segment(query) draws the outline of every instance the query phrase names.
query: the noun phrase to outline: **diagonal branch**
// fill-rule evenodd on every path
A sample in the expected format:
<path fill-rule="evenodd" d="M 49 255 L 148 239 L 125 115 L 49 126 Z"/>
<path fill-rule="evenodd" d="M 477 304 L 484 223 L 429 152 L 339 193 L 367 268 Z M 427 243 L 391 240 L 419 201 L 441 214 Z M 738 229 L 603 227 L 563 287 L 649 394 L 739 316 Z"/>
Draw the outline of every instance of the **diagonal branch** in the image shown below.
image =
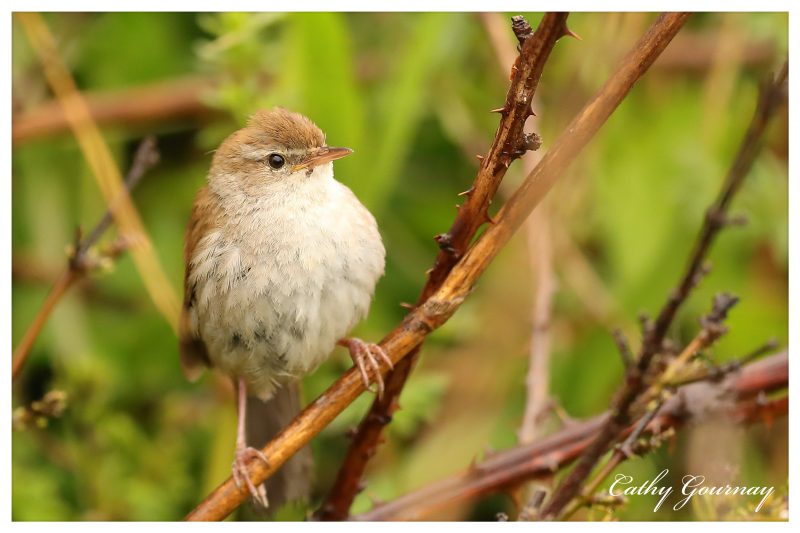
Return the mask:
<path fill-rule="evenodd" d="M 546 62 L 557 40 L 570 33 L 566 26 L 567 13 L 546 13 L 534 34 L 523 17 L 512 17 L 512 27 L 520 45 L 520 51 L 512 68 L 511 82 L 503 107 L 495 110 L 503 115 L 488 154 L 481 158 L 481 164 L 472 187 L 464 193 L 466 200 L 459 208 L 454 222 L 449 231 L 436 237 L 440 250 L 416 305 L 423 303 L 440 287 L 453 267 L 463 255 L 480 227 L 491 220 L 488 212 L 490 204 L 511 162 L 530 149 L 538 148 L 536 134 L 525 134 L 523 130 L 526 121 L 533 113 L 531 104 Z M 399 363 L 387 378 L 385 393 L 376 399 L 355 433 L 328 497 L 318 512 L 318 517 L 324 520 L 340 520 L 346 518 L 353 501 L 358 492 L 367 463 L 375 453 L 384 427 L 390 420 L 398 405 L 397 401 L 418 356 L 417 348 L 412 355 Z"/>
<path fill-rule="evenodd" d="M 671 13 L 660 16 L 634 46 L 605 84 L 554 143 L 552 148 L 525 180 L 481 237 L 454 267 L 440 288 L 421 305 L 412 310 L 401 323 L 382 340 L 381 346 L 395 364 L 399 362 L 423 341 L 426 336 L 447 321 L 463 302 L 479 277 L 560 176 L 621 102 L 636 82 L 647 70 L 681 28 L 689 15 L 685 13 Z M 260 461 L 252 461 L 247 466 L 254 484 L 262 483 L 346 408 L 364 389 L 358 371 L 351 368 L 326 391 L 307 407 L 262 450 L 269 459 L 269 466 Z M 248 490 L 236 486 L 229 477 L 186 517 L 190 520 L 221 520 L 248 498 Z"/>
<path fill-rule="evenodd" d="M 551 435 L 497 453 L 463 471 L 374 508 L 353 518 L 360 520 L 418 520 L 427 518 L 435 511 L 460 502 L 472 501 L 513 487 L 524 481 L 551 476 L 553 472 L 566 467 L 577 458 L 588 445 L 611 414 L 608 412 L 567 427 Z M 765 415 L 784 415 L 787 411 L 787 396 L 763 402 L 762 395 L 788 388 L 788 353 L 782 352 L 745 366 L 736 374 L 730 387 L 738 400 L 732 410 L 736 421 L 758 421 Z M 697 405 L 687 411 L 684 398 L 717 398 L 716 394 L 692 394 L 692 389 L 686 386 L 664 404 L 648 425 L 649 430 L 662 434 L 668 429 L 692 422 L 692 413 L 709 414 L 732 406 L 726 402 L 710 401 L 708 408 Z M 721 385 L 712 383 L 695 383 L 690 387 L 714 387 Z M 638 423 L 625 428 L 626 436 L 637 429 Z"/>
<path fill-rule="evenodd" d="M 12 371 L 12 382 L 17 378 L 37 338 L 54 308 L 69 288 L 82 279 L 98 265 L 98 260 L 89 256 L 89 251 L 98 241 L 111 224 L 114 210 L 120 202 L 120 197 L 108 206 L 105 214 L 86 238 L 81 239 L 79 232 L 74 247 L 69 256 L 67 265 L 54 284 L 13 354 Z M 128 196 L 144 174 L 158 162 L 159 158 L 154 138 L 149 137 L 143 140 L 137 151 L 125 182 L 124 194 Z M 106 257 L 119 255 L 128 245 L 128 241 L 123 237 L 120 242 L 105 254 Z"/>
<path fill-rule="evenodd" d="M 625 380 L 613 403 L 612 411 L 614 415 L 608 419 L 600 433 L 585 451 L 572 472 L 564 479 L 542 511 L 542 517 L 546 519 L 556 518 L 572 498 L 576 496 L 597 462 L 618 438 L 633 416 L 632 408 L 636 400 L 648 387 L 646 380 L 647 374 L 656 355 L 661 352 L 666 333 L 679 309 L 706 271 L 705 260 L 712 244 L 720 230 L 729 222 L 726 212 L 733 198 L 750 169 L 761 146 L 762 137 L 771 118 L 785 99 L 788 65 L 787 61 L 775 79 L 763 86 L 754 116 L 746 133 L 734 162 L 728 173 L 718 197 L 708 210 L 699 235 L 691 253 L 684 275 L 653 323 L 647 325 L 637 361 L 627 369 Z"/>

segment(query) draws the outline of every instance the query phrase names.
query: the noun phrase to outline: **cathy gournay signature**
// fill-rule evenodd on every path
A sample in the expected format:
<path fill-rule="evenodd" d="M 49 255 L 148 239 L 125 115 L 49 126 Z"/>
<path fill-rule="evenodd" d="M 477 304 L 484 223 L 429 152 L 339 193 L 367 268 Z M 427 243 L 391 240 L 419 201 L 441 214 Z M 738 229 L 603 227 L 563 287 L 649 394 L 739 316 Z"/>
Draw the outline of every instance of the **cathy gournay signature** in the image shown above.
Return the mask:
<path fill-rule="evenodd" d="M 696 495 L 707 495 L 711 496 L 732 495 L 763 496 L 754 510 L 759 511 L 767 499 L 774 491 L 774 487 L 744 486 L 733 486 L 729 485 L 711 486 L 706 484 L 705 476 L 687 474 L 681 479 L 680 498 L 673 506 L 673 510 L 680 510 L 690 502 Z M 653 510 L 656 513 L 675 491 L 675 487 L 665 486 L 659 486 L 659 482 L 668 475 L 669 469 L 664 469 L 654 478 L 639 485 L 634 485 L 633 477 L 622 473 L 617 474 L 609 489 L 609 493 L 613 496 L 632 496 L 651 495 L 660 497 Z"/>

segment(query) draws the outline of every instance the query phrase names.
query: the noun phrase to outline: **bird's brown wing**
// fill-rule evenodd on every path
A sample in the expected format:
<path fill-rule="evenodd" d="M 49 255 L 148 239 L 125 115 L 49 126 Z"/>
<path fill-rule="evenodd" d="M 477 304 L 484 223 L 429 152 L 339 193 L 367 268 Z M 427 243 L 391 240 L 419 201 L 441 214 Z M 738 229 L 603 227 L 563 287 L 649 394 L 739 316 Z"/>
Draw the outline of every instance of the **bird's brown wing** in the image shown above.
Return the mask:
<path fill-rule="evenodd" d="M 184 297 L 179 326 L 179 345 L 181 366 L 185 376 L 192 381 L 196 380 L 201 374 L 204 368 L 211 365 L 205 344 L 192 326 L 195 311 L 195 286 L 190 286 L 191 260 L 196 246 L 212 227 L 217 219 L 215 206 L 207 187 L 203 187 L 196 196 L 185 236 L 184 253 L 185 274 L 184 279 Z"/>

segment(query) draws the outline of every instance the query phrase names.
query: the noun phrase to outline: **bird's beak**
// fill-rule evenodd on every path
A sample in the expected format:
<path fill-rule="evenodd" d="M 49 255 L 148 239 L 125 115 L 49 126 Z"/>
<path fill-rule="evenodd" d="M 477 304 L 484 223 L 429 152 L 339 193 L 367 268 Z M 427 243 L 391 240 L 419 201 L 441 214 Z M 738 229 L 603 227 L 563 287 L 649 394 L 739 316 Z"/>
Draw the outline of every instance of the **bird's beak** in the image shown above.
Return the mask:
<path fill-rule="evenodd" d="M 310 169 L 316 166 L 338 159 L 345 157 L 353 152 L 351 149 L 343 147 L 330 147 L 324 146 L 311 151 L 309 154 L 303 161 L 293 166 L 292 171 L 297 171 L 305 169 Z"/>

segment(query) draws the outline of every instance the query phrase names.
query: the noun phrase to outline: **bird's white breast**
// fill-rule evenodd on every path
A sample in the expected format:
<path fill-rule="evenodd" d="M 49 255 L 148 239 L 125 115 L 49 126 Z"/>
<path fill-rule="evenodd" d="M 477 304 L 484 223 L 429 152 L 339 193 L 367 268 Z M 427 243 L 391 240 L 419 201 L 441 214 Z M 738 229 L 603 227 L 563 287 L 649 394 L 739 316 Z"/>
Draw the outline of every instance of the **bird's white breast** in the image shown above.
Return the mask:
<path fill-rule="evenodd" d="M 194 324 L 215 366 L 232 375 L 245 377 L 252 394 L 267 398 L 280 382 L 307 374 L 329 355 L 337 340 L 345 336 L 367 314 L 375 285 L 383 273 L 385 252 L 374 219 L 348 188 L 333 179 L 329 164 L 301 180 L 273 185 L 268 193 L 261 196 L 231 195 L 221 200 L 225 222 L 201 239 L 193 254 L 190 281 L 196 288 L 196 308 Z"/>

